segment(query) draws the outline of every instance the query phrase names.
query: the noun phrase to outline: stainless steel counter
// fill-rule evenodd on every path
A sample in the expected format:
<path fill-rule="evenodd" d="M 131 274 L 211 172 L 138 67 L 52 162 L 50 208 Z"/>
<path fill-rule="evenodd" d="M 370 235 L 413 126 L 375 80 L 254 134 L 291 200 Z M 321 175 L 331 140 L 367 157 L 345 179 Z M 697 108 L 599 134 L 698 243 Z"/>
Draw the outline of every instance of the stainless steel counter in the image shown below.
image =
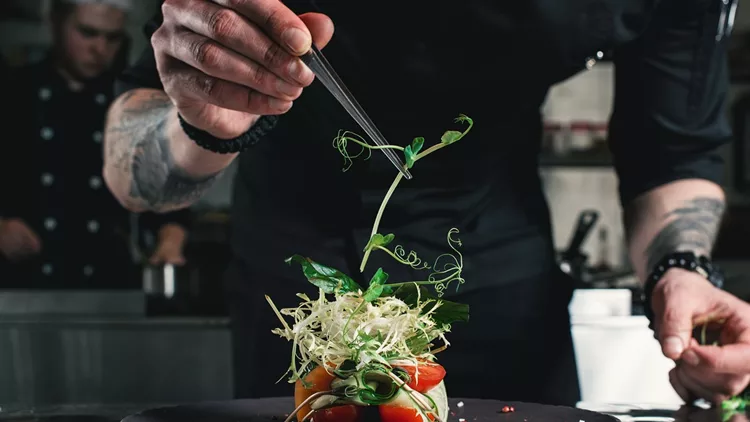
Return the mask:
<path fill-rule="evenodd" d="M 229 321 L 223 318 L 172 317 L 146 318 L 143 309 L 143 295 L 136 292 L 118 292 L 114 294 L 103 292 L 58 293 L 52 292 L 0 292 L 0 406 L 25 408 L 84 403 L 110 404 L 183 402 L 230 399 L 232 395 L 232 374 Z"/>

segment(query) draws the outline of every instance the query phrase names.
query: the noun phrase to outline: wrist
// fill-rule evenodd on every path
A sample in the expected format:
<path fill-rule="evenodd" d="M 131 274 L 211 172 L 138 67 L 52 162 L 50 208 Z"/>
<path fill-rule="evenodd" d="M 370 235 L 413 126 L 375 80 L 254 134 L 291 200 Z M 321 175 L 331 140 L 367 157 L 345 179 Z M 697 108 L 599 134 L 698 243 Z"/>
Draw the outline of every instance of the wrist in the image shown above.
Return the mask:
<path fill-rule="evenodd" d="M 158 234 L 159 243 L 164 244 L 170 244 L 182 246 L 186 240 L 187 234 L 186 230 L 179 225 L 172 223 L 168 223 L 161 227 Z"/>
<path fill-rule="evenodd" d="M 274 115 L 262 116 L 256 116 L 251 122 L 249 128 L 239 135 L 230 139 L 223 137 L 218 137 L 214 134 L 216 131 L 211 132 L 192 125 L 181 114 L 177 113 L 177 120 L 180 128 L 184 135 L 196 145 L 205 150 L 220 154 L 232 154 L 241 152 L 253 146 L 257 143 L 269 132 L 275 127 L 279 117 Z M 227 136 L 227 134 L 220 134 L 220 136 Z"/>
<path fill-rule="evenodd" d="M 699 255 L 693 252 L 680 251 L 670 253 L 666 255 L 656 264 L 647 278 L 644 285 L 645 307 L 645 313 L 653 327 L 653 319 L 652 298 L 655 291 L 662 291 L 666 289 L 673 283 L 678 283 L 682 281 L 680 275 L 687 273 L 692 273 L 700 275 L 703 280 L 718 288 L 723 288 L 723 275 L 720 269 L 705 255 Z"/>

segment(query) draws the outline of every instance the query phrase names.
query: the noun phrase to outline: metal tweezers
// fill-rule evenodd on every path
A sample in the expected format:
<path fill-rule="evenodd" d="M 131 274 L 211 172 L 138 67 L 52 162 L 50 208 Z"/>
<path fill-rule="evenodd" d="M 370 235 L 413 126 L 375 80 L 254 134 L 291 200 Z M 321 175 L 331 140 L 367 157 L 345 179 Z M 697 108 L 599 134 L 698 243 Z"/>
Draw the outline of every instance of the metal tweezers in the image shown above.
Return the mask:
<path fill-rule="evenodd" d="M 310 51 L 301 57 L 302 61 L 308 66 L 315 75 L 361 127 L 376 145 L 383 146 L 388 145 L 384 137 L 333 69 L 331 65 L 323 55 L 318 48 L 313 45 Z M 411 179 L 412 176 L 402 160 L 394 153 L 393 149 L 383 148 L 381 150 L 391 162 L 402 174 L 407 179 Z"/>

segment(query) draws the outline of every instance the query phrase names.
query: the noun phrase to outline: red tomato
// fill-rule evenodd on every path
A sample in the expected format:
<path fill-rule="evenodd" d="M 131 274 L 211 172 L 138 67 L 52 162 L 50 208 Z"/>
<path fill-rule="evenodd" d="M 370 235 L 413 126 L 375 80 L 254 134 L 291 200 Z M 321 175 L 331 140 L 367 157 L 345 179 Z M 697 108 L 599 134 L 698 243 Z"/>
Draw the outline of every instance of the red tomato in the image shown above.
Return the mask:
<path fill-rule="evenodd" d="M 312 422 L 358 422 L 361 418 L 361 407 L 353 405 L 344 405 L 316 411 L 312 414 Z"/>
<path fill-rule="evenodd" d="M 396 406 L 380 405 L 379 410 L 381 422 L 424 422 L 418 411 L 414 408 L 409 408 Z M 429 419 L 434 421 L 435 419 L 434 415 L 428 414 Z"/>
<path fill-rule="evenodd" d="M 410 382 L 406 384 L 416 391 L 421 393 L 425 393 L 436 386 L 444 379 L 446 372 L 442 366 L 438 364 L 429 362 L 419 363 L 419 372 L 417 380 L 415 366 L 411 365 L 396 366 L 407 371 L 410 377 Z"/>

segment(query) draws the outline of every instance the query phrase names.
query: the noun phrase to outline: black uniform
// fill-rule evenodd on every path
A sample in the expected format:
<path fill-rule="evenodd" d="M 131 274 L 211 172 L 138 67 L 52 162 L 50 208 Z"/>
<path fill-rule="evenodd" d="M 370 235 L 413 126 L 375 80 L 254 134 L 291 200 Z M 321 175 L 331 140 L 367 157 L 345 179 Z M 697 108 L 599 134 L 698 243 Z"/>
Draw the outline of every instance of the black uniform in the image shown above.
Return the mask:
<path fill-rule="evenodd" d="M 476 126 L 465 139 L 415 164 L 412 181 L 401 183 L 386 209 L 380 232 L 397 234 L 397 242 L 428 259 L 446 251 L 445 235 L 451 227 L 460 229 L 466 284 L 448 297 L 471 304 L 471 323 L 455 324 L 449 336 L 453 346 L 438 356 L 446 368 L 449 395 L 573 404 L 580 398 L 567 308 L 573 285 L 556 267 L 549 215 L 538 172 L 541 131 L 540 107 L 550 86 L 593 65 L 600 52 L 613 52 L 617 70 L 616 100 L 610 138 L 624 203 L 653 187 L 681 178 L 721 179 L 722 163 L 716 150 L 731 136 L 723 113 L 727 86 L 724 43 L 715 40 L 721 2 L 712 0 L 618 1 L 614 0 L 432 1 L 397 2 L 285 1 L 298 12 L 321 11 L 332 17 L 337 32 L 324 52 L 390 142 L 405 145 L 418 135 L 435 144 L 460 112 L 473 118 Z M 349 172 L 342 172 L 343 160 L 330 142 L 340 129 L 362 132 L 318 81 L 312 84 L 264 141 L 241 155 L 233 205 L 234 261 L 227 280 L 234 319 L 237 396 L 291 395 L 287 384 L 273 384 L 287 369 L 290 345 L 268 332 L 279 325 L 262 296 L 266 293 L 283 306 L 295 305 L 294 292 L 311 290 L 297 267 L 284 265 L 283 259 L 296 252 L 355 275 L 378 206 L 396 172 L 382 154 L 374 153 L 368 161 L 356 160 Z M 120 79 L 119 92 L 138 87 L 160 87 L 151 49 Z M 415 275 L 375 252 L 364 280 L 381 264 L 394 280 L 408 280 Z M 148 26 L 148 35 L 158 26 L 158 19 Z"/>
<path fill-rule="evenodd" d="M 42 61 L 12 70 L 10 91 L 13 105 L 6 117 L 6 140 L 1 162 L 3 198 L 0 202 L 0 217 L 21 217 L 41 238 L 42 253 L 22 263 L 1 265 L 5 270 L 0 285 L 5 288 L 139 288 L 139 280 L 129 247 L 131 228 L 130 213 L 117 202 L 102 180 L 103 150 L 103 132 L 106 112 L 113 98 L 114 71 L 88 82 L 82 91 L 73 91 L 55 68 L 50 55 Z M 188 227 L 189 210 L 164 216 L 149 214 L 141 218 L 140 224 L 147 230 L 156 231 L 160 225 L 170 221 Z"/>

